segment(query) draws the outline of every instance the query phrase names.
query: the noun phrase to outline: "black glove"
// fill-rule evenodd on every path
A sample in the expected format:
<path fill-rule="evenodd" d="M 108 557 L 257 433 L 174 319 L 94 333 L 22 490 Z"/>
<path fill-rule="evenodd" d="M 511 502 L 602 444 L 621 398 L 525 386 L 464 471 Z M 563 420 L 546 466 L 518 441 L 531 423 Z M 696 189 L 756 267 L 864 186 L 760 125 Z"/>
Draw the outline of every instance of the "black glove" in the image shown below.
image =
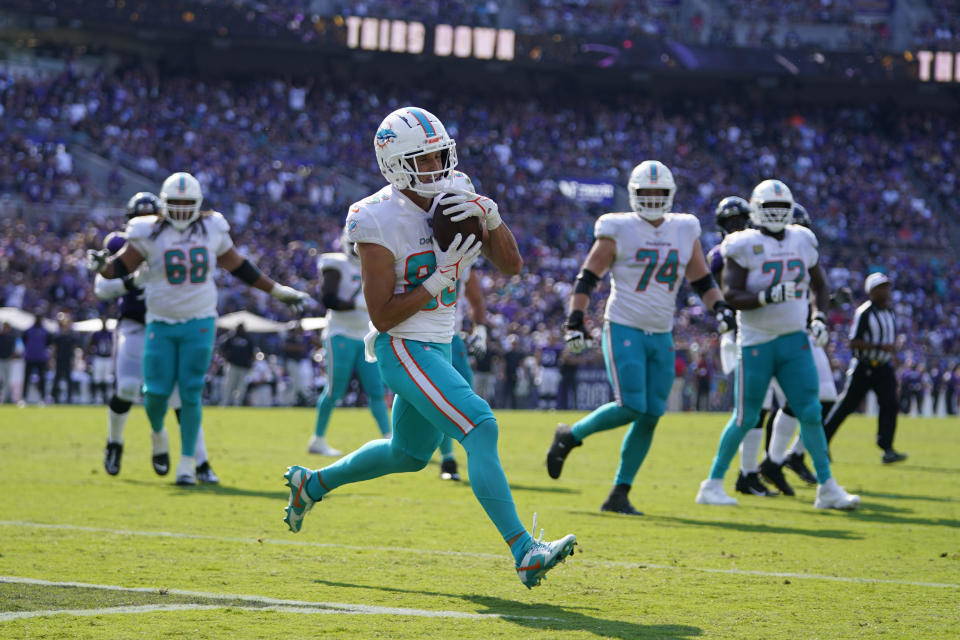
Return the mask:
<path fill-rule="evenodd" d="M 720 300 L 715 303 L 713 310 L 716 319 L 718 323 L 718 333 L 722 334 L 731 331 L 735 331 L 737 327 L 736 315 L 734 310 L 724 301 Z"/>
<path fill-rule="evenodd" d="M 584 322 L 584 312 L 579 310 L 574 310 L 568 315 L 565 327 L 566 329 L 564 338 L 566 343 L 567 350 L 574 355 L 578 354 L 585 350 L 589 345 L 590 340 Z"/>

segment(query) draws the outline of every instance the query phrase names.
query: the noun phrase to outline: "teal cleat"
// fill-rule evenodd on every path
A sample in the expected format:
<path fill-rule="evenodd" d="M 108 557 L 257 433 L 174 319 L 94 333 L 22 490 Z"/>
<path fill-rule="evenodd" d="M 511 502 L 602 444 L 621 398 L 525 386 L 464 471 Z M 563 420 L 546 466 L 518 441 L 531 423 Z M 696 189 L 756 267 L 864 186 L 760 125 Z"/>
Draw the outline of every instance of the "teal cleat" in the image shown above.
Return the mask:
<path fill-rule="evenodd" d="M 565 562 L 566 558 L 574 554 L 574 547 L 577 543 L 576 538 L 573 534 L 569 534 L 558 540 L 551 542 L 542 542 L 543 531 L 541 528 L 540 537 L 534 540 L 532 544 L 516 567 L 517 573 L 522 583 L 529 589 L 540 584 L 541 580 L 545 578 L 545 574 L 559 563 Z M 533 527 L 534 533 L 536 529 L 537 516 L 535 512 Z"/>
<path fill-rule="evenodd" d="M 311 509 L 315 502 L 308 494 L 305 487 L 311 476 L 315 472 L 301 466 L 290 466 L 284 475 L 287 485 L 290 489 L 290 495 L 288 505 L 285 509 L 286 516 L 283 521 L 288 524 L 290 531 L 295 533 L 300 531 L 305 514 Z"/>

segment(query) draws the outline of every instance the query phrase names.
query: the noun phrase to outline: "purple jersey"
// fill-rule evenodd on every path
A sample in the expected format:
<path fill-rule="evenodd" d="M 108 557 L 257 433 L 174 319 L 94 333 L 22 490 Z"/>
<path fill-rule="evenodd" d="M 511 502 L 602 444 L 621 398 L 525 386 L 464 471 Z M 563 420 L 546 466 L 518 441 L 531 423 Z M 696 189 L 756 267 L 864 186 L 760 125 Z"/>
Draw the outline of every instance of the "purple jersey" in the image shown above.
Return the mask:
<path fill-rule="evenodd" d="M 91 339 L 91 349 L 94 355 L 98 357 L 108 357 L 112 356 L 113 342 L 113 336 L 112 332 L 102 329 L 92 334 Z"/>
<path fill-rule="evenodd" d="M 145 324 L 145 319 L 146 309 L 144 297 L 144 290 L 140 288 L 125 294 L 119 299 L 120 319 L 126 318 L 137 322 L 141 324 Z M 111 234 L 107 241 L 106 247 L 110 254 L 114 255 L 120 251 L 126 242 L 126 236 L 121 232 Z"/>
<path fill-rule="evenodd" d="M 707 253 L 707 261 L 711 272 L 715 278 L 719 280 L 722 271 L 724 266 L 724 262 L 721 250 L 721 245 L 717 244 Z"/>

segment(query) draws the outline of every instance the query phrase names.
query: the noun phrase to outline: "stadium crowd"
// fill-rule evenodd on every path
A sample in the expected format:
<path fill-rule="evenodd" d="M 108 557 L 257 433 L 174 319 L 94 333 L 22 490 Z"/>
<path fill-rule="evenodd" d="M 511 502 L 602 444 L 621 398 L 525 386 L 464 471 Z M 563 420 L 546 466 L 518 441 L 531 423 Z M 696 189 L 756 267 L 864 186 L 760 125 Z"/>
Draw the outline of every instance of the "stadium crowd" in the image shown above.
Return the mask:
<path fill-rule="evenodd" d="M 739 99 L 685 99 L 660 103 L 635 96 L 556 96 L 548 105 L 531 97 L 492 97 L 480 90 L 471 98 L 419 91 L 414 100 L 441 115 L 458 144 L 461 168 L 472 176 L 480 191 L 497 200 L 516 233 L 527 265 L 523 277 L 509 277 L 482 270 L 491 327 L 503 353 L 519 350 L 558 362 L 565 305 L 576 270 L 589 247 L 593 221 L 607 206 L 578 202 L 559 191 L 559 180 L 574 178 L 608 182 L 622 188 L 633 165 L 643 157 L 659 157 L 671 165 L 679 185 L 675 209 L 694 212 L 711 231 L 714 204 L 726 194 L 744 194 L 761 179 L 776 174 L 811 212 L 833 288 L 847 286 L 856 292 L 854 301 L 832 312 L 836 366 L 848 359 L 844 332 L 868 270 L 880 267 L 893 275 L 904 338 L 902 357 L 917 367 L 944 372 L 955 367 L 960 340 L 960 264 L 944 258 L 950 245 L 948 221 L 957 217 L 955 174 L 941 171 L 957 144 L 950 118 L 933 113 L 918 115 L 866 108 L 831 110 L 812 105 L 752 104 Z M 382 184 L 369 144 L 382 115 L 410 99 L 408 90 L 383 85 L 294 82 L 281 76 L 240 81 L 170 76 L 123 67 L 82 76 L 68 70 L 52 77 L 2 78 L 0 138 L 16 151 L 0 159 L 0 184 L 14 214 L 0 216 L 0 303 L 51 317 L 62 310 L 79 319 L 110 314 L 110 306 L 95 299 L 82 254 L 123 223 L 118 208 L 130 196 L 115 170 L 105 185 L 89 179 L 70 157 L 71 145 L 78 144 L 154 179 L 180 167 L 192 170 L 205 186 L 205 205 L 220 209 L 232 223 L 236 244 L 265 270 L 297 287 L 317 290 L 315 256 L 335 247 L 353 184 L 368 192 Z M 285 320 L 286 310 L 219 273 L 220 313 L 243 309 Z M 685 291 L 675 335 L 679 345 L 710 348 L 713 322 Z M 588 317 L 600 318 L 600 304 L 595 303 Z M 719 238 L 708 232 L 705 249 Z M 608 293 L 605 285 L 596 292 L 598 301 Z"/>

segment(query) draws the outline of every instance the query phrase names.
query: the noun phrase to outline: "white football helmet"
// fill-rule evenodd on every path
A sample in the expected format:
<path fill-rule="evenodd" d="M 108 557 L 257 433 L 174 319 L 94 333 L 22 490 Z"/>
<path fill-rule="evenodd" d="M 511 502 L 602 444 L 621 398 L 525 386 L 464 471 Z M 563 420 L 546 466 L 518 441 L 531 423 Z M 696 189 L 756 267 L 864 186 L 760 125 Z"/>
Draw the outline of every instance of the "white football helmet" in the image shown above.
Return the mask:
<path fill-rule="evenodd" d="M 646 160 L 638 165 L 632 170 L 628 183 L 628 189 L 631 208 L 646 220 L 655 220 L 661 218 L 672 207 L 674 196 L 676 192 L 676 184 L 669 168 L 658 160 Z M 655 195 L 647 194 L 645 190 L 667 190 L 667 195 Z"/>
<path fill-rule="evenodd" d="M 783 230 L 785 226 L 792 223 L 795 203 L 790 190 L 783 182 L 773 179 L 769 179 L 762 182 L 754 188 L 750 200 L 750 218 L 755 226 L 764 228 L 775 233 Z"/>
<path fill-rule="evenodd" d="M 161 215 L 175 228 L 181 231 L 185 230 L 200 216 L 200 207 L 203 200 L 202 190 L 199 181 L 189 173 L 183 172 L 177 172 L 168 177 L 163 183 L 160 195 Z M 189 204 L 170 204 L 169 200 L 182 201 L 189 201 Z"/>
<path fill-rule="evenodd" d="M 384 119 L 377 131 L 374 140 L 376 157 L 382 174 L 387 181 L 398 189 L 410 189 L 423 196 L 433 196 L 444 192 L 448 177 L 458 163 L 455 141 L 449 137 L 444 126 L 437 117 L 424 109 L 408 106 L 394 111 Z M 440 170 L 424 172 L 417 169 L 416 156 L 436 151 L 442 151 L 442 166 Z"/>

